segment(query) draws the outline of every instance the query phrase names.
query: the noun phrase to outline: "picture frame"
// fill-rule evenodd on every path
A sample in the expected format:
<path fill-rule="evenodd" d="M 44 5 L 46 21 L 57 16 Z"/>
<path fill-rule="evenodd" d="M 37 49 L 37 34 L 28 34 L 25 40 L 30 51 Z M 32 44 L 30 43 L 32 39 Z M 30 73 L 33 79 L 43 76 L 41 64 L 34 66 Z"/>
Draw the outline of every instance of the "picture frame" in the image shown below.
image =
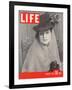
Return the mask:
<path fill-rule="evenodd" d="M 70 5 L 60 4 L 56 4 L 42 3 L 26 2 L 20 2 L 14 1 L 10 1 L 9 4 L 9 87 L 10 89 L 15 88 L 21 88 L 38 87 L 54 86 L 69 85 L 70 85 Z M 35 72 L 35 74 L 31 72 L 32 73 L 22 73 L 21 70 L 23 68 L 21 68 L 23 64 L 21 63 L 24 63 L 19 60 L 21 60 L 20 57 L 21 53 L 20 50 L 19 46 L 20 44 L 23 45 L 26 44 L 26 46 L 29 45 L 24 42 L 19 42 L 23 40 L 21 40 L 22 37 L 24 41 L 25 39 L 26 41 L 25 37 L 26 37 L 22 30 L 25 29 L 25 30 L 31 28 L 31 30 L 32 24 L 36 24 L 40 23 L 38 21 L 36 22 L 34 18 L 36 13 L 39 13 L 39 15 L 44 14 L 42 13 L 46 12 L 50 14 L 50 13 L 53 14 L 57 14 L 55 15 L 59 14 L 61 17 L 60 21 L 61 20 L 62 20 L 60 24 L 58 24 L 62 26 L 58 27 L 60 31 L 60 29 L 64 31 L 62 31 L 55 35 L 60 35 L 60 37 L 56 36 L 57 37 L 60 39 L 57 39 L 57 44 L 59 41 L 59 47 L 60 45 L 59 49 L 62 50 L 61 55 L 64 55 L 61 57 L 63 61 L 62 61 L 63 66 L 63 70 L 61 74 L 61 76 L 56 76 L 55 77 L 56 73 L 55 74 L 53 73 L 50 74 L 50 71 L 49 73 L 45 72 L 40 72 L 40 75 L 39 72 Z M 29 14 L 28 18 L 27 20 L 24 15 L 23 18 L 25 18 L 25 22 L 23 19 L 21 23 L 21 17 L 20 15 L 23 14 Z M 33 14 L 35 15 L 32 18 L 34 20 L 29 21 L 31 16 L 30 17 L 31 12 Z M 47 75 L 53 75 L 53 76 L 50 77 L 50 78 L 46 76 L 43 76 L 43 74 Z M 27 24 L 31 25 L 31 26 L 25 26 L 24 27 L 24 23 L 25 25 Z M 23 53 L 21 54 L 24 54 L 24 55 L 23 59 L 24 58 L 26 54 Z M 59 40 L 60 41 L 63 42 L 60 44 Z M 25 51 L 27 50 L 25 49 L 21 49 Z M 32 75 L 31 77 L 28 75 Z M 32 32 L 31 36 L 33 34 Z M 30 33 L 29 30 L 28 32 Z M 29 39 L 30 41 L 30 36 Z M 32 36 L 31 38 L 33 38 Z M 27 42 L 29 42 L 28 40 Z M 62 44 L 63 46 L 61 46 Z M 20 46 L 22 47 L 24 46 Z M 62 15 L 64 16 L 61 16 Z M 23 34 L 23 37 L 22 36 Z"/>

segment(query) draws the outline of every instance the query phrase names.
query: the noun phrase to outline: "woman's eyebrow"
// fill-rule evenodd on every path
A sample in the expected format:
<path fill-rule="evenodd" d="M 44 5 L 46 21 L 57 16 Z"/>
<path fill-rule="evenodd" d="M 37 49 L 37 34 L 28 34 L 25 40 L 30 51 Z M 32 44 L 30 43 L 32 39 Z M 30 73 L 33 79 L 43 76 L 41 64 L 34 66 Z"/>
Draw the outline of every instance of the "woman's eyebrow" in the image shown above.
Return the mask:
<path fill-rule="evenodd" d="M 45 32 L 40 32 L 40 34 L 43 34 Z"/>
<path fill-rule="evenodd" d="M 48 32 L 50 31 L 45 31 Z"/>

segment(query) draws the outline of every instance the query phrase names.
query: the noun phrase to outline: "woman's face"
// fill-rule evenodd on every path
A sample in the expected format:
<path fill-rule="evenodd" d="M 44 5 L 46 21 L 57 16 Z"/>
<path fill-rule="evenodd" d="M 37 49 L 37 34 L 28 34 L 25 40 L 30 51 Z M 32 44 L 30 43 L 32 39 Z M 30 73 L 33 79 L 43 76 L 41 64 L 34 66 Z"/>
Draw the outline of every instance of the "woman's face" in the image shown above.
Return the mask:
<path fill-rule="evenodd" d="M 40 32 L 39 33 L 39 37 L 40 43 L 42 43 L 44 45 L 48 45 L 50 43 L 51 39 L 51 31 L 49 29 L 48 31 Z"/>

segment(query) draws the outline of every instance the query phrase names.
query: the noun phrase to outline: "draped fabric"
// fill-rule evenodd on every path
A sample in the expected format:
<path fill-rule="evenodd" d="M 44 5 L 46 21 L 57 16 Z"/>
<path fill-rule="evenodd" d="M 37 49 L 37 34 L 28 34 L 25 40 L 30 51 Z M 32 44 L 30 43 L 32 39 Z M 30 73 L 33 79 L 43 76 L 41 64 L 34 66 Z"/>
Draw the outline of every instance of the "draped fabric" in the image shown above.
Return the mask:
<path fill-rule="evenodd" d="M 47 46 L 43 46 L 39 43 L 37 39 L 36 38 L 29 49 L 23 64 L 22 71 L 23 72 L 44 72 L 45 70 L 45 72 L 49 70 L 50 68 L 50 64 L 51 62 L 56 60 L 59 65 L 61 66 L 60 57 L 59 59 L 59 54 L 58 50 L 57 43 L 54 31 L 53 29 L 52 34 L 52 38 L 50 44 Z"/>

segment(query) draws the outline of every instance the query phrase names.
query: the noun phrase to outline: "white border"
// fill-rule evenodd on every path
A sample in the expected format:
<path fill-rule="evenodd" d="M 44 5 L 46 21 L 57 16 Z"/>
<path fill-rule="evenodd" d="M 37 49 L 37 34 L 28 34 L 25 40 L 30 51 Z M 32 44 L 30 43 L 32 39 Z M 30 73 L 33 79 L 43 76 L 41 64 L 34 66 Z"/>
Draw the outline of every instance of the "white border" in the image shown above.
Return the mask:
<path fill-rule="evenodd" d="M 63 82 L 67 81 L 67 9 L 60 8 L 56 8 L 44 7 L 39 7 L 25 6 L 20 6 L 16 5 L 18 6 L 14 6 L 14 24 L 15 22 L 14 29 L 14 38 L 15 36 L 14 45 L 14 49 L 15 47 L 14 52 L 15 52 L 14 55 L 15 56 L 14 59 L 14 82 L 15 80 L 14 84 L 16 85 L 29 84 L 44 83 L 48 83 L 59 82 Z M 46 12 L 44 11 L 49 12 L 63 12 L 63 67 L 64 77 L 56 78 L 49 78 L 35 79 L 26 79 L 20 80 L 18 79 L 19 71 L 19 59 L 18 54 L 19 56 L 18 52 L 19 54 L 18 45 L 18 40 L 19 42 L 18 37 L 18 28 L 19 30 L 18 26 L 19 28 L 18 24 L 19 26 L 18 22 L 19 18 L 18 20 L 18 14 L 19 10 L 23 10 L 34 11 L 42 11 Z"/>

